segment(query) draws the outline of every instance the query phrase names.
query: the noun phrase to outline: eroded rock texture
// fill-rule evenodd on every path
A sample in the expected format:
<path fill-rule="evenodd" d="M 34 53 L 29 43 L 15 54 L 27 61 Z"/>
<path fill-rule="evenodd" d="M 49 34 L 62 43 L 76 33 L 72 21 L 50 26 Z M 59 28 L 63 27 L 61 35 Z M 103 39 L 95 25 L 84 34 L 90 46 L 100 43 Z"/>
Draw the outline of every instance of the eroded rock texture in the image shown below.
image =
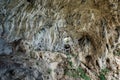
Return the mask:
<path fill-rule="evenodd" d="M 88 70 L 88 73 L 93 80 L 98 80 L 98 77 L 95 77 L 95 73 L 99 74 L 100 70 L 105 68 L 109 68 L 111 70 L 111 74 L 109 74 L 105 77 L 109 80 L 117 80 L 120 76 L 119 69 L 120 71 L 120 1 L 118 0 L 0 0 L 0 33 L 1 37 L 5 39 L 10 45 L 11 43 L 15 52 L 20 51 L 25 53 L 30 54 L 32 53 L 36 55 L 38 59 L 42 56 L 40 56 L 40 51 L 60 52 L 61 54 L 63 53 L 67 55 L 75 55 L 77 56 L 73 59 L 74 65 L 79 66 L 80 64 L 84 65 L 84 68 Z M 115 74 L 117 78 L 113 77 L 109 77 Z M 52 74 L 53 80 L 57 79 Z M 59 80 L 62 78 L 58 79 Z"/>
<path fill-rule="evenodd" d="M 35 61 L 34 60 L 30 61 L 29 58 L 27 58 L 24 54 L 24 57 L 19 55 L 20 56 L 15 56 L 14 54 L 14 57 L 10 56 L 0 56 L 0 80 L 43 80 L 43 79 L 42 75 L 41 70 L 40 70 L 33 66 L 35 66 L 35 64 L 31 61 Z"/>

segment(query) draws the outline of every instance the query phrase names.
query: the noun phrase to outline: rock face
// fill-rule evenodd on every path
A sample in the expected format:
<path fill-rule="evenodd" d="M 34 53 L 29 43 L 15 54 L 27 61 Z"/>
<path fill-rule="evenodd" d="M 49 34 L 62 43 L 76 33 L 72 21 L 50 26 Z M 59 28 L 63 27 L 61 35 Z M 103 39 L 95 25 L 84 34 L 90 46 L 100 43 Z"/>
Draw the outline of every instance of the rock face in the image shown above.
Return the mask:
<path fill-rule="evenodd" d="M 0 79 L 2 80 L 43 80 L 41 76 L 41 73 L 34 69 L 31 69 L 31 70 L 27 68 L 20 68 L 20 67 L 19 68 L 9 68 L 9 69 L 5 70 L 5 72 L 4 71 L 0 74 L 2 76 Z M 35 74 L 34 72 L 36 71 L 37 73 Z M 36 75 L 36 74 L 38 74 Z M 36 77 L 37 76 L 37 77 Z"/>
<path fill-rule="evenodd" d="M 7 56 L 1 56 L 3 57 L 0 56 L 1 57 L 0 62 L 0 80 L 43 80 L 42 75 L 42 74 L 38 69 L 34 67 L 29 65 L 28 63 L 30 63 L 29 59 L 27 62 L 25 59 L 24 60 L 25 56 L 24 54 L 24 58 L 20 58 L 21 57 L 19 56 L 14 56 L 10 58 L 9 56 L 5 57 Z M 19 57 L 20 59 L 19 61 Z M 32 63 L 31 64 L 32 66 Z"/>
<path fill-rule="evenodd" d="M 98 78 L 92 76 L 95 76 L 94 72 L 98 74 L 98 76 L 101 70 L 101 69 L 108 68 L 112 71 L 113 71 L 113 74 L 117 74 L 117 78 L 120 74 L 116 72 L 118 71 L 120 64 L 120 59 L 119 61 L 120 51 L 120 1 L 118 0 L 0 0 L 0 32 L 1 38 L 3 38 L 6 42 L 11 43 L 16 45 L 12 46 L 15 52 L 20 52 L 18 51 L 31 55 L 31 54 L 38 59 L 41 57 L 40 51 L 44 51 L 57 52 L 63 53 L 67 55 L 75 55 L 77 56 L 73 57 L 74 66 L 76 63 L 77 67 L 81 66 L 80 64 L 84 65 L 84 69 L 90 70 L 88 74 L 91 74 L 93 79 L 97 79 Z M 0 53 L 3 54 L 10 54 L 12 51 L 11 47 L 6 44 L 4 45 L 7 46 L 2 48 L 5 42 L 1 40 L 0 41 Z M 113 79 L 109 74 L 106 78 Z M 15 41 L 19 42 L 19 46 Z M 92 73 L 93 70 L 93 75 Z"/>
<path fill-rule="evenodd" d="M 4 39 L 0 38 L 0 55 L 8 55 L 13 53 L 12 46 L 9 45 Z"/>

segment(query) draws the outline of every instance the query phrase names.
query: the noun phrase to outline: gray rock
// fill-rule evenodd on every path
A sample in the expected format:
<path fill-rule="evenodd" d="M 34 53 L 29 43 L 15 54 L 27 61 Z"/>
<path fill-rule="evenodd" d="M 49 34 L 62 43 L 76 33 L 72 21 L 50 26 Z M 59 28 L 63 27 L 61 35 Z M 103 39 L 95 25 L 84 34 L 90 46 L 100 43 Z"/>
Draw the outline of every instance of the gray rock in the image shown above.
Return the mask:
<path fill-rule="evenodd" d="M 44 80 L 42 78 L 42 74 L 40 72 L 38 73 L 39 77 L 32 76 L 35 74 L 32 72 L 35 72 L 33 71 L 37 69 L 32 69 L 19 67 L 17 68 L 10 68 L 6 69 L 5 73 L 4 70 L 0 76 L 0 80 Z"/>
<path fill-rule="evenodd" d="M 0 38 L 0 55 L 7 55 L 12 54 L 13 50 L 12 51 L 12 46 L 8 45 L 8 44 L 4 39 Z"/>

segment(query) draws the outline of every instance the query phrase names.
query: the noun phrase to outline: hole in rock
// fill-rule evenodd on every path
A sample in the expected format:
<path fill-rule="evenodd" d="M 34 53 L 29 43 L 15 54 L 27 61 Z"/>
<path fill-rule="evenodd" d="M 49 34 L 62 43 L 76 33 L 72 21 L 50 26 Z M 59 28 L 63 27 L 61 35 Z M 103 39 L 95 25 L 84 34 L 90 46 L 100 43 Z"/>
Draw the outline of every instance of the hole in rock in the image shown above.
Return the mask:
<path fill-rule="evenodd" d="M 106 60 L 107 63 L 110 63 L 110 61 L 108 57 Z"/>
<path fill-rule="evenodd" d="M 78 39 L 78 43 L 81 49 L 83 50 L 86 46 L 90 46 L 90 40 L 89 36 L 86 35 L 82 37 L 83 38 Z"/>
<path fill-rule="evenodd" d="M 64 47 L 65 49 L 69 49 L 70 47 L 70 45 L 69 44 L 65 44 Z"/>
<path fill-rule="evenodd" d="M 108 50 L 109 48 L 108 44 L 107 43 L 106 46 Z"/>
<path fill-rule="evenodd" d="M 15 74 L 14 70 L 10 70 L 9 72 L 11 75 L 15 75 Z"/>
<path fill-rule="evenodd" d="M 99 68 L 99 64 L 97 60 L 96 59 L 96 64 Z"/>
<path fill-rule="evenodd" d="M 87 62 L 90 62 L 92 60 L 92 56 L 91 55 L 87 55 L 85 58 Z"/>
<path fill-rule="evenodd" d="M 27 2 L 31 2 L 33 0 L 27 0 Z"/>
<path fill-rule="evenodd" d="M 64 47 L 65 52 L 70 53 L 71 51 L 70 45 L 69 44 L 65 44 Z"/>
<path fill-rule="evenodd" d="M 28 0 L 26 1 L 32 4 L 34 3 L 34 0 Z"/>

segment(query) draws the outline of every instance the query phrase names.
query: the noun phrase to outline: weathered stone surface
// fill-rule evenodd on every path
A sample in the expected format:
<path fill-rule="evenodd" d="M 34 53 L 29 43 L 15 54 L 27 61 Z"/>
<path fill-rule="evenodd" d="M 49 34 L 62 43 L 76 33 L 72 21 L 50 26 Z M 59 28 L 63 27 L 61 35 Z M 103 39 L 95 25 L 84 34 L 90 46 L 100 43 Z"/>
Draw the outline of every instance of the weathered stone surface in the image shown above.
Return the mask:
<path fill-rule="evenodd" d="M 24 49 L 24 50 L 28 54 L 33 56 L 39 60 L 41 56 L 40 51 L 61 52 L 66 54 L 67 55 L 76 55 L 71 59 L 73 63 L 74 61 L 74 65 L 83 67 L 90 75 L 92 79 L 96 80 L 99 78 L 94 76 L 96 72 L 99 76 L 99 72 L 102 70 L 100 69 L 108 68 L 111 70 L 111 74 L 109 74 L 106 77 L 110 79 L 109 75 L 117 74 L 117 77 L 119 77 L 118 68 L 120 64 L 119 57 L 119 51 L 120 51 L 118 47 L 120 43 L 120 1 L 118 0 L 0 0 L 0 33 L 1 37 L 4 37 L 4 39 L 11 43 L 20 39 L 22 39 L 20 43 L 15 46 L 15 50 L 19 50 L 18 48 Z M 8 55 L 10 53 L 10 49 L 6 48 L 4 52 L 8 51 Z M 53 80 L 57 79 L 54 75 Z M 46 60 L 44 57 L 45 62 L 50 62 Z M 50 58 L 54 61 L 56 59 Z M 49 55 L 44 54 L 48 57 Z M 56 66 L 58 65 L 55 62 Z M 115 79 L 112 76 L 111 78 Z"/>
<path fill-rule="evenodd" d="M 31 70 L 27 68 L 12 68 L 7 70 L 1 74 L 2 78 L 0 78 L 2 80 L 43 80 L 41 76 L 40 78 L 41 74 L 40 71 L 39 74 L 38 72 L 39 78 L 38 76 L 36 77 L 35 78 L 33 71 L 34 73 L 35 69 L 31 69 Z"/>
<path fill-rule="evenodd" d="M 0 38 L 0 55 L 8 55 L 13 53 L 12 46 L 11 46 L 7 43 L 8 42 L 4 40 L 6 39 Z"/>
<path fill-rule="evenodd" d="M 34 65 L 29 66 L 31 65 L 27 65 L 31 63 L 29 61 L 25 61 L 25 59 L 21 57 L 26 57 L 24 56 L 20 57 L 21 56 L 14 56 L 11 58 L 8 56 L 9 57 L 2 56 L 0 60 L 0 80 L 43 80 L 42 75 L 42 73 L 37 68 L 33 67 Z M 19 61 L 18 57 L 21 59 Z"/>

